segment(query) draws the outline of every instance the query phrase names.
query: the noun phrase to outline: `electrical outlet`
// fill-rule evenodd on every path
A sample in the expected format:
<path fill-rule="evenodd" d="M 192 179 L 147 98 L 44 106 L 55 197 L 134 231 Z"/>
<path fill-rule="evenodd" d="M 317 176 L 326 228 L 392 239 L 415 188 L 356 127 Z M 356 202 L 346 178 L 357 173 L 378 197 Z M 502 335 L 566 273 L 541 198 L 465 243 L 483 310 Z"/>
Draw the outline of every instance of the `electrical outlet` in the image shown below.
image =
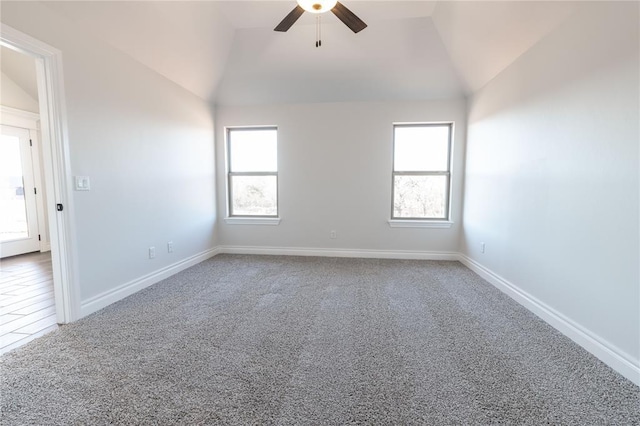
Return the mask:
<path fill-rule="evenodd" d="M 485 253 L 485 243 L 483 242 L 481 242 L 481 253 Z"/>
<path fill-rule="evenodd" d="M 170 240 L 167 244 L 167 249 L 168 253 L 173 253 L 174 249 L 173 242 L 171 241 Z"/>
<path fill-rule="evenodd" d="M 154 259 L 156 256 L 156 250 L 153 246 L 149 248 L 149 259 Z"/>
<path fill-rule="evenodd" d="M 337 237 L 337 232 L 335 230 L 331 230 L 330 233 L 330 239 L 336 239 Z"/>

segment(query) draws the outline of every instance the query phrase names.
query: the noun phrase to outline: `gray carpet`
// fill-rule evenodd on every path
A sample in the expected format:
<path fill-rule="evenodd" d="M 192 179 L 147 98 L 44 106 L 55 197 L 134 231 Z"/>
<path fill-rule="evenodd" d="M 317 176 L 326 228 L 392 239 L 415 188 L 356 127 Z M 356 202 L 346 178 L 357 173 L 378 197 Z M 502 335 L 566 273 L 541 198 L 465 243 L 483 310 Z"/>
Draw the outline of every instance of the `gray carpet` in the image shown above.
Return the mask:
<path fill-rule="evenodd" d="M 107 424 L 430 424 L 640 424 L 640 389 L 632 384 L 457 262 L 242 256 L 220 255 L 1 357 L 0 420 L 5 425 L 42 424 L 102 425 Z"/>

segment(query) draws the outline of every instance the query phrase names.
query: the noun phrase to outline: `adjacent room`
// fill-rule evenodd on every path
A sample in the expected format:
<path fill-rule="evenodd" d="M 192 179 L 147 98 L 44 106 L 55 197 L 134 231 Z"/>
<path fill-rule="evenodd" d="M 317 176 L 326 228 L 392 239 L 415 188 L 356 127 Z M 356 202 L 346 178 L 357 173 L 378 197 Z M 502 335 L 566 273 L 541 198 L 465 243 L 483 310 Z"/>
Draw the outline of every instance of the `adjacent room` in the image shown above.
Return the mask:
<path fill-rule="evenodd" d="M 640 4 L 635 1 L 353 1 L 318 0 L 239 1 L 1 1 L 0 160 L 0 424 L 640 424 Z"/>
<path fill-rule="evenodd" d="M 0 51 L 2 78 L 0 96 L 0 127 L 2 139 L 1 149 L 0 185 L 1 189 L 0 232 L 0 303 L 2 307 L 0 313 L 0 354 L 7 352 L 57 328 L 52 271 L 51 250 L 48 232 L 48 222 L 44 207 L 47 203 L 43 166 L 42 146 L 39 135 L 39 112 L 36 61 L 30 56 L 2 46 Z"/>

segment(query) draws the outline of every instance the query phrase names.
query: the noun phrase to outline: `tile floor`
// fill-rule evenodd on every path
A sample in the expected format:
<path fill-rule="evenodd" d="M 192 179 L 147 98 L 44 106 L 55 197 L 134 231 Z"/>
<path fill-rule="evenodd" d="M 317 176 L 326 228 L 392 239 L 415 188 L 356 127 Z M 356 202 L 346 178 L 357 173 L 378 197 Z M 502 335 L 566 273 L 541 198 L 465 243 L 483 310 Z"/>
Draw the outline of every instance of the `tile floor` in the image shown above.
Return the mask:
<path fill-rule="evenodd" d="M 57 328 L 54 302 L 52 269 L 50 252 L 38 253 L 40 252 L 0 259 L 0 354 L 5 353 Z"/>

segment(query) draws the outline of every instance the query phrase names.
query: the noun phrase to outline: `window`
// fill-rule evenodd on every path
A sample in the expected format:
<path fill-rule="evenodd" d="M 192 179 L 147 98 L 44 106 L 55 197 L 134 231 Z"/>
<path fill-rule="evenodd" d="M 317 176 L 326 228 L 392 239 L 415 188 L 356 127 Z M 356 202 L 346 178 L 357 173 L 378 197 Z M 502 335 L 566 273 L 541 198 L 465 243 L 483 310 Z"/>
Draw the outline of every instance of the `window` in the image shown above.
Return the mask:
<path fill-rule="evenodd" d="M 249 127 L 247 128 L 227 128 L 228 187 L 229 211 L 229 217 L 278 217 L 278 211 L 277 132 L 277 127 Z"/>
<path fill-rule="evenodd" d="M 449 220 L 450 171 L 452 124 L 425 124 L 400 124 L 394 125 L 394 158 L 393 162 L 392 211 L 391 219 L 412 220 Z"/>

